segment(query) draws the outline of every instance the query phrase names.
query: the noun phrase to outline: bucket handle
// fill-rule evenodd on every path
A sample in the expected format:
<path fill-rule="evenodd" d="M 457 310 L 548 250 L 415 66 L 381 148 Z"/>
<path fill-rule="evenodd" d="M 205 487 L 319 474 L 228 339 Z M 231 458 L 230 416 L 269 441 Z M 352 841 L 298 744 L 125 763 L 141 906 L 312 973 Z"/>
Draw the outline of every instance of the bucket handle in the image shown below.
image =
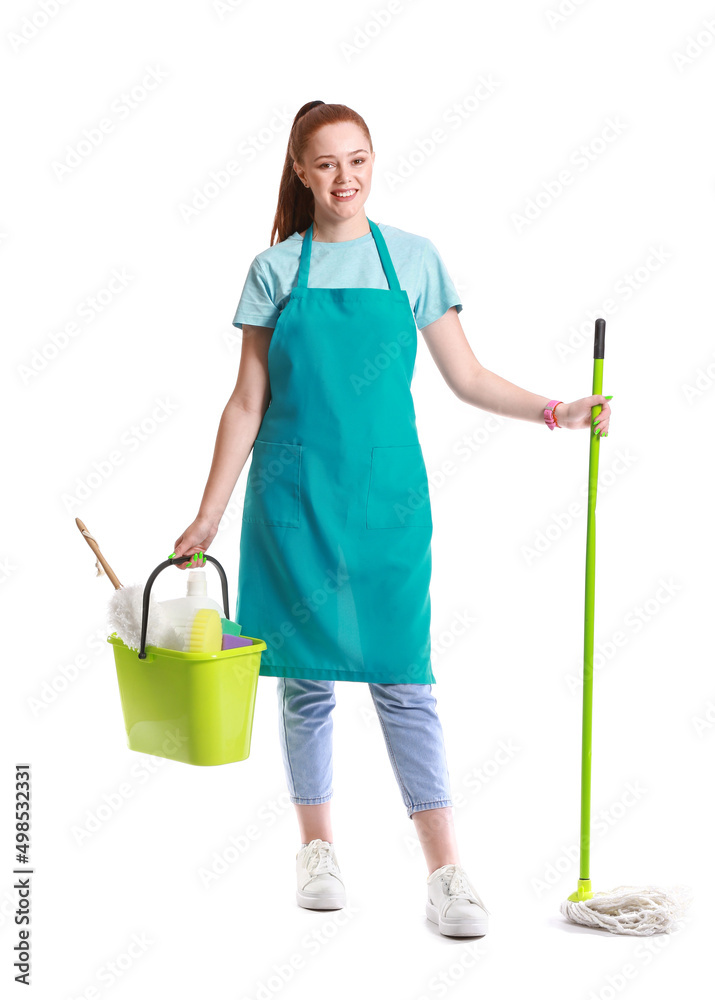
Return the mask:
<path fill-rule="evenodd" d="M 140 647 L 138 658 L 146 660 L 146 639 L 151 588 L 158 574 L 170 565 L 188 561 L 193 556 L 186 555 L 178 557 L 172 557 L 159 564 L 154 570 L 147 581 L 143 595 L 142 620 Z M 214 563 L 220 573 L 225 617 L 230 620 L 227 577 L 224 570 L 220 563 L 213 556 L 203 553 L 203 559 Z"/>

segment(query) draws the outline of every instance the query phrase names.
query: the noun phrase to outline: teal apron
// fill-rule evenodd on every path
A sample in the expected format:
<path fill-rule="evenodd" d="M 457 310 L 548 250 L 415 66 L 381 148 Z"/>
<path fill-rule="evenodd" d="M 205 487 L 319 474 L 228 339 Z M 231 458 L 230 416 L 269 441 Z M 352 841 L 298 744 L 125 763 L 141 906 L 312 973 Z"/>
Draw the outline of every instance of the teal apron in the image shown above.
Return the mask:
<path fill-rule="evenodd" d="M 417 346 L 417 330 L 407 291 L 401 289 L 383 236 L 376 224 L 368 220 L 390 289 L 308 287 L 313 225 L 308 228 L 302 242 L 298 281 L 276 323 L 267 355 L 271 397 L 255 440 L 247 480 L 242 524 L 236 618 L 245 634 L 263 639 L 267 644 L 261 658 L 260 675 L 386 683 L 435 683 L 430 657 L 430 594 L 432 517 L 426 469 L 416 427 L 411 385 Z"/>

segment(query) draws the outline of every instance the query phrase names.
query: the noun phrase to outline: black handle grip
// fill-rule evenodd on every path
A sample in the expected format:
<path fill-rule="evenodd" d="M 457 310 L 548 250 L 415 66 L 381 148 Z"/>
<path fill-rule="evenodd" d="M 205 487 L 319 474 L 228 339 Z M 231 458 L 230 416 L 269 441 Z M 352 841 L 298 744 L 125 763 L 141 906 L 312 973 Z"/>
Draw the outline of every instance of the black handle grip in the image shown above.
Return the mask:
<path fill-rule="evenodd" d="M 606 324 L 604 319 L 598 318 L 595 322 L 594 353 L 594 359 L 603 359 L 605 351 L 605 328 Z"/>
<path fill-rule="evenodd" d="M 192 554 L 179 557 L 172 557 L 158 565 L 151 574 L 145 586 L 143 597 L 142 620 L 140 648 L 138 655 L 140 659 L 146 659 L 146 639 L 151 588 L 159 573 L 169 566 L 186 561 L 192 558 Z M 218 561 L 210 555 L 203 553 L 203 559 L 214 563 L 219 571 L 221 578 L 223 601 L 226 619 L 231 619 L 229 608 L 227 579 L 224 569 Z"/>

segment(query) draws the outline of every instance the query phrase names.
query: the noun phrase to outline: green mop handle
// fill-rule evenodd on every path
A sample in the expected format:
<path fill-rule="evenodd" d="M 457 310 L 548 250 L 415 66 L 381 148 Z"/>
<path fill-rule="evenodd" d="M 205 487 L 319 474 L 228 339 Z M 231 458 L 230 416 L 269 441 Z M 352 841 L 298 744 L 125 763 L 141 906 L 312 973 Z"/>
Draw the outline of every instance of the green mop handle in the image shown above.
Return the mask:
<path fill-rule="evenodd" d="M 590 868 L 590 827 L 592 708 L 594 631 L 596 519 L 595 515 L 600 443 L 600 434 L 593 433 L 592 427 L 590 436 L 585 589 L 582 742 L 580 859 L 578 889 L 572 898 L 583 899 L 592 897 L 589 872 Z M 592 394 L 602 394 L 602 380 L 605 345 L 605 320 L 598 318 L 595 324 Z M 602 406 L 598 404 L 592 408 L 592 420 L 601 412 Z"/>

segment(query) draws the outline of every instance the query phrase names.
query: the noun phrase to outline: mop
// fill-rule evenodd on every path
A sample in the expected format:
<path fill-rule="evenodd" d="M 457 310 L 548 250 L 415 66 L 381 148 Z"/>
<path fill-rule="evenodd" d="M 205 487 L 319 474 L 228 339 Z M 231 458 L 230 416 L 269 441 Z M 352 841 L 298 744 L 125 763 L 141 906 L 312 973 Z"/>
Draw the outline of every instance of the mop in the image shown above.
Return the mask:
<path fill-rule="evenodd" d="M 139 584 L 127 586 L 122 585 L 104 557 L 95 538 L 90 534 L 81 520 L 76 518 L 77 526 L 96 556 L 97 577 L 106 574 L 115 588 L 108 604 L 107 615 L 107 624 L 130 649 L 139 650 L 141 642 L 141 632 L 145 584 Z M 176 649 L 182 647 L 183 642 L 167 617 L 160 603 L 151 594 L 147 627 L 146 644 L 159 647 Z"/>
<path fill-rule="evenodd" d="M 624 884 L 611 892 L 592 892 L 589 874 L 590 850 L 591 735 L 594 632 L 595 556 L 595 512 L 600 438 L 600 434 L 590 432 L 585 609 L 582 737 L 580 862 L 577 890 L 561 903 L 561 913 L 572 922 L 621 934 L 642 935 L 669 933 L 678 928 L 691 901 L 691 892 L 688 886 L 676 886 L 666 889 L 651 885 L 639 887 Z M 595 325 L 593 383 L 592 394 L 602 395 L 602 376 L 605 341 L 605 320 L 597 319 Z M 592 411 L 592 420 L 600 413 L 602 406 L 596 405 Z"/>

